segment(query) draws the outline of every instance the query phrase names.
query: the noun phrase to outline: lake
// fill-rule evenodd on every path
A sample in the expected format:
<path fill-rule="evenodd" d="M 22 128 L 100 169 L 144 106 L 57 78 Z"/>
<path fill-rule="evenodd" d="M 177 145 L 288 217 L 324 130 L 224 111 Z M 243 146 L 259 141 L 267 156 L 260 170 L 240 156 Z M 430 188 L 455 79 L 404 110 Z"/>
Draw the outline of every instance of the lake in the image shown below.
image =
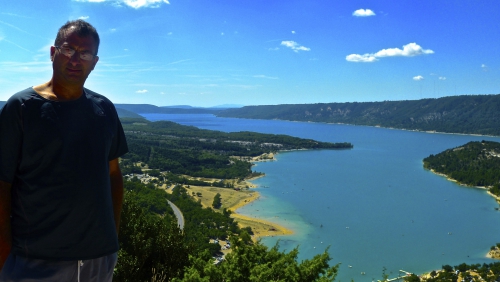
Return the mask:
<path fill-rule="evenodd" d="M 316 150 L 285 152 L 279 153 L 275 162 L 263 162 L 252 168 L 267 175 L 253 182 L 259 186 L 260 199 L 238 210 L 239 213 L 268 220 L 285 226 L 295 231 L 295 235 L 279 237 L 268 237 L 261 240 L 266 246 L 273 246 L 279 240 L 280 248 L 287 251 L 299 246 L 299 260 L 308 259 L 322 252 L 329 246 L 332 264 L 341 263 L 337 281 L 369 281 L 381 279 L 384 267 L 391 278 L 397 276 L 400 269 L 418 274 L 438 269 L 447 264 L 454 266 L 464 262 L 469 264 L 494 262 L 485 256 L 490 247 L 500 241 L 500 215 L 497 202 L 482 189 L 469 188 L 458 185 L 424 169 L 421 161 L 427 156 L 474 141 L 487 140 L 500 142 L 500 138 L 494 137 L 416 132 L 363 126 L 282 121 L 221 118 L 210 115 L 142 114 L 149 120 L 168 120 L 201 128 L 226 132 L 247 131 L 288 135 L 330 142 L 351 142 L 355 148 L 348 150 Z"/>

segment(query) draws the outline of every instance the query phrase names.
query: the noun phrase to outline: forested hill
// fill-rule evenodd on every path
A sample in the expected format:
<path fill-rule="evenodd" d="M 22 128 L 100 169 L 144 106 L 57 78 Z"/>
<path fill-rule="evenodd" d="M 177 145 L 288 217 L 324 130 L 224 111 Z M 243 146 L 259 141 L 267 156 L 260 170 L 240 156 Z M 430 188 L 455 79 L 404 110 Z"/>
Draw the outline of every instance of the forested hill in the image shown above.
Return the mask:
<path fill-rule="evenodd" d="M 339 143 L 321 142 L 309 139 L 303 139 L 285 135 L 265 134 L 250 132 L 234 132 L 228 133 L 197 128 L 192 126 L 181 125 L 170 121 L 162 121 L 150 122 L 141 118 L 120 118 L 125 132 L 129 149 L 129 153 L 122 157 L 122 172 L 126 174 L 134 172 L 134 163 L 140 162 L 148 164 L 151 169 L 198 177 L 206 177 L 224 179 L 246 178 L 252 175 L 251 164 L 246 161 L 235 159 L 231 156 L 253 157 L 268 153 L 282 150 L 305 149 L 349 149 L 353 147 L 351 143 Z"/>
<path fill-rule="evenodd" d="M 456 180 L 460 183 L 472 186 L 480 186 L 491 187 L 489 192 L 500 196 L 500 143 L 489 141 L 484 141 L 480 142 L 470 142 L 462 146 L 455 148 L 446 150 L 436 155 L 431 155 L 423 160 L 425 168 L 445 175 L 452 179 Z"/>
<path fill-rule="evenodd" d="M 432 99 L 397 101 L 336 103 L 300 104 L 256 106 L 248 106 L 236 109 L 228 109 L 215 114 L 220 117 L 230 117 L 256 119 L 273 119 L 352 124 L 424 131 L 432 131 L 454 133 L 492 135 L 500 136 L 500 95 L 465 95 L 463 96 L 455 96 Z"/>

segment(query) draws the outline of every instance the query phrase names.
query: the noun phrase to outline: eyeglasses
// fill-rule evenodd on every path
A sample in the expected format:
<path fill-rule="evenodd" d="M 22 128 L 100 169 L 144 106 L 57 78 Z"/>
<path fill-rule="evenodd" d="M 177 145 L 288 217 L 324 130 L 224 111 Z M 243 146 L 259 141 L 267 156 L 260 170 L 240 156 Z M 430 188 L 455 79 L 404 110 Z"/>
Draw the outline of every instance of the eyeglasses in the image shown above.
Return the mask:
<path fill-rule="evenodd" d="M 74 55 L 77 51 L 67 46 L 53 46 L 56 48 L 64 55 L 70 58 Z M 88 51 L 81 51 L 83 52 L 78 52 L 80 59 L 87 61 L 91 61 L 95 57 L 97 56 L 93 54 Z"/>

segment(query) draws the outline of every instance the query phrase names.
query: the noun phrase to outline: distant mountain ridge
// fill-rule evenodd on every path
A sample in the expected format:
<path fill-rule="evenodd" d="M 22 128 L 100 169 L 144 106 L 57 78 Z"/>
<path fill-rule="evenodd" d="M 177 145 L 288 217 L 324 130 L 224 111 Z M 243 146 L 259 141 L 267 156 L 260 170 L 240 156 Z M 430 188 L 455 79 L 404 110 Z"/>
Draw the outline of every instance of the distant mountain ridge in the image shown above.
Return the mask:
<path fill-rule="evenodd" d="M 161 106 L 161 108 L 175 108 L 194 109 L 222 109 L 235 108 L 239 108 L 244 107 L 244 105 L 232 104 L 221 104 L 223 105 L 219 105 L 210 107 L 198 107 L 187 105 L 177 105 L 165 106 Z"/>
<path fill-rule="evenodd" d="M 148 104 L 115 104 L 116 109 L 122 109 L 139 114 L 146 113 L 154 113 L 177 114 L 214 114 L 224 109 L 216 108 L 199 108 L 187 106 L 175 106 L 159 107 L 154 105 Z"/>
<path fill-rule="evenodd" d="M 125 116 L 132 117 L 132 113 L 140 114 L 145 113 L 190 114 L 213 114 L 219 117 L 229 117 L 255 119 L 271 119 L 333 123 L 341 123 L 423 131 L 431 131 L 451 133 L 488 135 L 500 136 L 500 94 L 494 95 L 466 95 L 445 97 L 434 99 L 430 99 L 395 101 L 369 102 L 329 103 L 246 106 L 239 108 L 190 108 L 186 106 L 170 107 L 160 107 L 148 104 L 114 104 L 119 111 L 120 117 Z M 0 100 L 0 108 L 6 103 Z"/>
<path fill-rule="evenodd" d="M 215 114 L 219 117 L 227 117 L 257 119 L 277 119 L 281 120 L 338 123 L 373 126 L 422 131 L 433 131 L 451 133 L 491 135 L 500 136 L 500 95 L 471 95 L 453 96 L 434 99 L 409 100 L 401 101 L 365 102 L 337 103 L 297 104 L 249 106 L 237 109 L 228 109 Z"/>

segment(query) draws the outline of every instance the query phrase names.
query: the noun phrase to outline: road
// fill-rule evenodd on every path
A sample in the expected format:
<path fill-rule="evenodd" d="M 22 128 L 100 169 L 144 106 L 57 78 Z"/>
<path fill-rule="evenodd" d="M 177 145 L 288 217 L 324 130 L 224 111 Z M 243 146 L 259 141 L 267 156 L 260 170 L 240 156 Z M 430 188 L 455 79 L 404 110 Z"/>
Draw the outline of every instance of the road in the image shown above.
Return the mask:
<path fill-rule="evenodd" d="M 171 201 L 167 200 L 169 204 L 173 210 L 174 213 L 177 219 L 179 228 L 182 230 L 183 230 L 184 226 L 184 218 L 182 213 L 178 207 L 173 203 Z"/>

